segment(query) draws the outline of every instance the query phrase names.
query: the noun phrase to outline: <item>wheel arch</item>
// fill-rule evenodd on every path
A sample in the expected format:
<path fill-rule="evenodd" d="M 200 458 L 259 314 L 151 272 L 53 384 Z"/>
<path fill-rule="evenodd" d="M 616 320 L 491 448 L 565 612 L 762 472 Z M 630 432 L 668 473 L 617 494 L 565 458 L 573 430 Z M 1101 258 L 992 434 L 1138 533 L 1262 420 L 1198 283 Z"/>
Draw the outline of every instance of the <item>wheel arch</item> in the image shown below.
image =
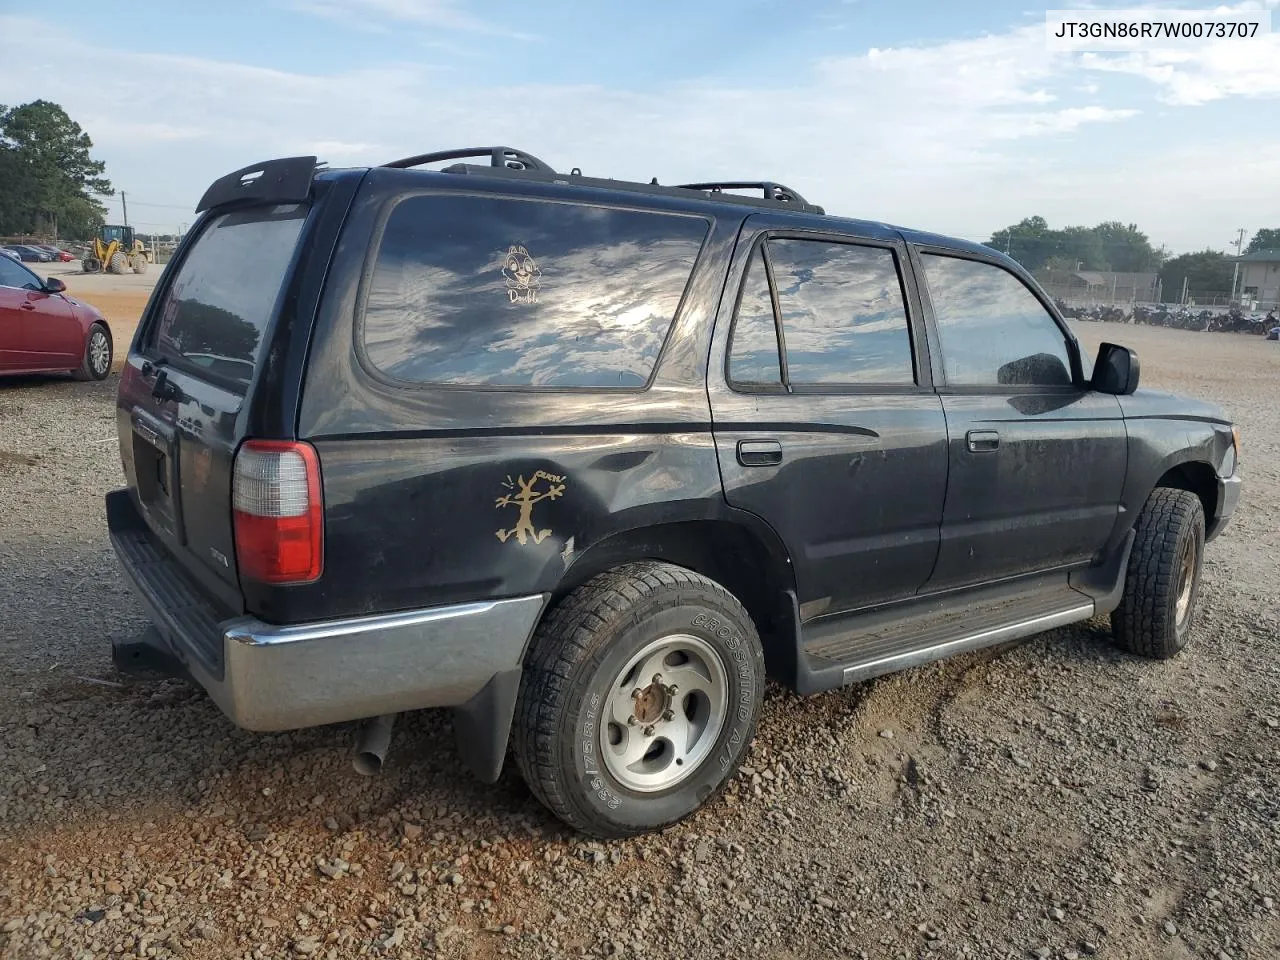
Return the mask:
<path fill-rule="evenodd" d="M 1210 523 L 1216 512 L 1218 493 L 1218 476 L 1213 466 L 1203 461 L 1189 460 L 1170 466 L 1155 482 L 1153 489 L 1164 487 L 1184 490 L 1195 494 L 1201 502 L 1206 523 Z"/>
<path fill-rule="evenodd" d="M 772 529 L 752 515 L 735 511 L 728 517 L 679 520 L 620 531 L 598 541 L 576 555 L 552 593 L 552 604 L 600 573 L 635 560 L 656 560 L 689 569 L 719 583 L 733 594 L 747 610 L 759 631 L 769 676 L 786 676 L 796 653 L 795 621 L 789 595 L 795 592 L 794 570 L 784 544 Z"/>

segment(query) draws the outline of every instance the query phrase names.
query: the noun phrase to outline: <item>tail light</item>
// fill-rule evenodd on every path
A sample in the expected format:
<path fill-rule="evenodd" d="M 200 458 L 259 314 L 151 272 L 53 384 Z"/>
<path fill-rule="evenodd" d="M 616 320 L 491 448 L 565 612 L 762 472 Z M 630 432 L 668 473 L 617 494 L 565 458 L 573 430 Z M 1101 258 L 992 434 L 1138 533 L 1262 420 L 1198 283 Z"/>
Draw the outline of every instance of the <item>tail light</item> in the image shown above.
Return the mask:
<path fill-rule="evenodd" d="M 240 576 L 261 582 L 276 584 L 303 583 L 319 579 L 323 568 L 323 507 L 318 456 L 309 444 L 290 441 L 249 440 L 242 444 L 236 455 L 233 474 L 232 499 L 236 556 Z"/>

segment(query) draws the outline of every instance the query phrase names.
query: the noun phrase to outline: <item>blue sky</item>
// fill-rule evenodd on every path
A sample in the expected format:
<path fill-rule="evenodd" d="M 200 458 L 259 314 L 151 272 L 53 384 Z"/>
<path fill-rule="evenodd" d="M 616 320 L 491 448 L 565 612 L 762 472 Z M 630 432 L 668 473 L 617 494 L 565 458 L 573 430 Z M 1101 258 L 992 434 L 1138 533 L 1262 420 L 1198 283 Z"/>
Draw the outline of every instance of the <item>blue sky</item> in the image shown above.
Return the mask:
<path fill-rule="evenodd" d="M 785 181 L 832 212 L 932 229 L 976 239 L 1027 215 L 1042 214 L 1055 226 L 1112 219 L 1134 222 L 1175 251 L 1225 245 L 1238 229 L 1280 225 L 1280 33 L 1231 46 L 1214 43 L 1170 53 L 1092 55 L 1049 51 L 1044 40 L 1044 9 L 1013 2 L 888 3 L 875 0 L 765 0 L 579 4 L 452 0 L 267 0 L 206 4 L 130 2 L 125 16 L 115 4 L 65 2 L 47 5 L 0 0 L 0 103 L 58 100 L 90 133 L 114 183 L 129 194 L 130 220 L 141 226 L 172 229 L 192 219 L 189 211 L 207 183 L 226 171 L 269 156 L 315 152 L 335 165 L 375 163 L 410 153 L 461 145 L 509 142 L 560 167 L 631 179 L 761 178 Z M 1234 7 L 1273 10 L 1279 0 L 1249 0 Z"/>

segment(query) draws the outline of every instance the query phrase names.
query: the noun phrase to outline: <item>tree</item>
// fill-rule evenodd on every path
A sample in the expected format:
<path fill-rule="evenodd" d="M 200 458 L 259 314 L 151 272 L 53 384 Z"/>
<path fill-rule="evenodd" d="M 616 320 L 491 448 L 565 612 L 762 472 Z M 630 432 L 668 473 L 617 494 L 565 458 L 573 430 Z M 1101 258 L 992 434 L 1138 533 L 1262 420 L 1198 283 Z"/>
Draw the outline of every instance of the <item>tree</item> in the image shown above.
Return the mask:
<path fill-rule="evenodd" d="M 1090 230 L 1096 239 L 1109 270 L 1117 272 L 1143 273 L 1157 270 L 1163 258 L 1163 252 L 1152 247 L 1148 236 L 1137 228 L 1136 224 L 1126 225 L 1116 221 L 1109 221 L 1097 225 Z"/>
<path fill-rule="evenodd" d="M 1263 228 L 1256 232 L 1243 252 L 1249 254 L 1266 250 L 1280 250 L 1280 228 Z"/>
<path fill-rule="evenodd" d="M 1056 252 L 1057 239 L 1049 228 L 1046 220 L 1039 216 L 1033 216 L 993 234 L 987 245 L 1006 253 L 1029 269 L 1037 269 L 1043 266 Z"/>
<path fill-rule="evenodd" d="M 1170 260 L 1162 266 L 1159 273 L 1164 300 L 1172 302 L 1181 297 L 1184 278 L 1188 281 L 1188 295 L 1194 297 L 1218 294 L 1229 294 L 1232 284 L 1233 264 L 1224 252 L 1206 250 L 1200 252 L 1185 254 Z"/>
<path fill-rule="evenodd" d="M 104 175 L 105 163 L 91 159 L 92 139 L 57 103 L 39 100 L 10 108 L 0 105 L 0 234 L 56 233 L 69 238 L 86 238 L 95 233 L 107 210 L 93 195 L 112 195 L 115 191 Z"/>
<path fill-rule="evenodd" d="M 1166 255 L 1163 249 L 1154 248 L 1146 234 L 1140 231 L 1135 224 L 1124 224 L 1117 221 L 1104 222 L 1092 227 L 1073 226 L 1060 230 L 1051 229 L 1042 217 L 1034 216 L 996 232 L 988 242 L 989 246 L 1007 252 L 1031 271 L 1046 267 L 1053 269 L 1128 272 L 1148 272 L 1157 270 Z"/>

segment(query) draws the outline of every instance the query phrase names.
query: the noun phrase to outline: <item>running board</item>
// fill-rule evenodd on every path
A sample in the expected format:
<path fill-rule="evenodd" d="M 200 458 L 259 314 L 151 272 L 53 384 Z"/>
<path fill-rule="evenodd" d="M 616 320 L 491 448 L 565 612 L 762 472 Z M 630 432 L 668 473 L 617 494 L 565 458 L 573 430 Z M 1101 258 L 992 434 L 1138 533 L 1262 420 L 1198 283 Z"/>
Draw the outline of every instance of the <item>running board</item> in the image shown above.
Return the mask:
<path fill-rule="evenodd" d="M 1024 593 L 979 597 L 933 604 L 917 612 L 901 611 L 895 616 L 855 617 L 804 625 L 799 693 L 806 694 L 828 690 L 958 654 L 1016 640 L 1093 617 L 1096 609 L 1093 599 L 1061 582 Z"/>

